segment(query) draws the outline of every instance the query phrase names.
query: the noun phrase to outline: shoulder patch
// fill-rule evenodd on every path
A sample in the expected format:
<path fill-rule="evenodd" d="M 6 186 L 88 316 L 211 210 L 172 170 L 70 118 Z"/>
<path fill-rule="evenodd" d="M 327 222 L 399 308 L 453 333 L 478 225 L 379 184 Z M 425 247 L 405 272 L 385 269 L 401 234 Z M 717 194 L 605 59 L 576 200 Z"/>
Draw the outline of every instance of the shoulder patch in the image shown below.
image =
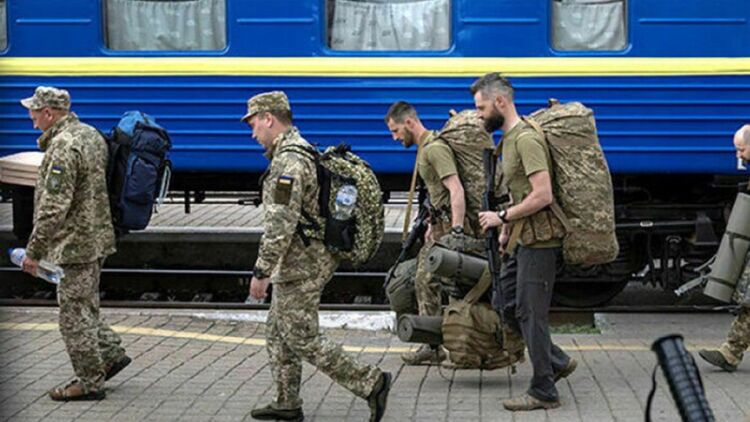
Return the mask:
<path fill-rule="evenodd" d="M 53 165 L 50 171 L 47 182 L 47 189 L 49 193 L 58 193 L 60 189 L 62 182 L 64 171 L 63 167 L 57 165 Z"/>
<path fill-rule="evenodd" d="M 273 197 L 275 204 L 284 205 L 289 205 L 291 197 L 292 190 L 294 183 L 294 177 L 287 175 L 282 175 L 277 178 L 276 185 Z"/>

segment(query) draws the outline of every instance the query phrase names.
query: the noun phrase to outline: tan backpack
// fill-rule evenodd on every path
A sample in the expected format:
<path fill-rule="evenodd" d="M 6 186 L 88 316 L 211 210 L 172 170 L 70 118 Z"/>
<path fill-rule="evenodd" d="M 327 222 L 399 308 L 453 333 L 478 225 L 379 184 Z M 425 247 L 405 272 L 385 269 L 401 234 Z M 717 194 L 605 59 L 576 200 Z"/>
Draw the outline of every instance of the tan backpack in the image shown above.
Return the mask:
<path fill-rule="evenodd" d="M 552 206 L 552 210 L 565 226 L 566 234 L 563 240 L 563 256 L 566 263 L 587 266 L 611 262 L 618 256 L 619 248 L 615 231 L 615 217 L 612 181 L 608 166 L 598 139 L 593 111 L 578 102 L 562 103 L 550 98 L 548 108 L 541 109 L 524 118 L 536 131 L 544 135 L 552 160 L 552 179 L 555 202 Z"/>

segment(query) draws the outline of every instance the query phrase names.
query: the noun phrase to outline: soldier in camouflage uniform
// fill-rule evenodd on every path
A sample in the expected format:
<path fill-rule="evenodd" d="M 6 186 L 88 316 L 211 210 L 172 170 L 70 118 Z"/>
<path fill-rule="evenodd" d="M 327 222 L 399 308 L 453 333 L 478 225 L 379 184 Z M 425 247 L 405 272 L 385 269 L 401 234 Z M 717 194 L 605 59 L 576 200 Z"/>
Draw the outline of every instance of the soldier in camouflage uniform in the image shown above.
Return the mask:
<path fill-rule="evenodd" d="M 51 390 L 50 395 L 53 400 L 96 400 L 104 398 L 104 380 L 112 377 L 131 362 L 121 345 L 121 338 L 105 324 L 99 314 L 99 284 L 101 268 L 104 258 L 115 252 L 115 239 L 111 219 L 105 175 L 108 157 L 107 145 L 96 129 L 79 121 L 78 117 L 70 111 L 70 98 L 67 91 L 49 87 L 38 87 L 32 97 L 22 100 L 21 104 L 28 109 L 35 128 L 44 131 L 38 139 L 39 148 L 46 153 L 40 167 L 35 190 L 34 227 L 27 246 L 23 269 L 33 275 L 37 272 L 39 260 L 43 259 L 58 264 L 63 268 L 65 276 L 58 286 L 59 318 L 60 330 L 77 379 L 64 387 Z"/>
<path fill-rule="evenodd" d="M 737 290 L 734 297 L 735 301 L 740 305 L 739 313 L 732 324 L 726 340 L 718 350 L 700 350 L 699 355 L 706 361 L 726 371 L 732 372 L 736 370 L 742 359 L 744 353 L 750 345 L 750 293 L 748 289 L 750 282 L 750 254 L 748 254 L 745 269 L 737 284 Z M 746 163 L 750 162 L 750 125 L 745 125 L 735 133 L 734 142 L 737 158 L 742 160 Z M 750 180 L 747 187 L 750 194 Z"/>
<path fill-rule="evenodd" d="M 424 316 L 438 316 L 442 314 L 440 281 L 426 270 L 427 257 L 432 246 L 445 235 L 451 234 L 464 235 L 464 227 L 470 230 L 471 225 L 466 219 L 466 209 L 465 192 L 458 174 L 454 153 L 446 143 L 436 141 L 436 132 L 425 129 L 413 106 L 404 101 L 399 101 L 391 106 L 385 117 L 385 121 L 394 140 L 399 140 L 407 149 L 416 143 L 418 148 L 416 167 L 419 174 L 427 190 L 432 208 L 430 210 L 430 225 L 425 237 L 425 244 L 418 253 L 415 281 L 415 290 L 419 315 Z M 401 357 L 405 363 L 412 365 L 427 363 L 439 363 L 445 359 L 446 355 L 442 347 L 432 347 L 423 344 L 417 351 L 404 353 Z"/>
<path fill-rule="evenodd" d="M 509 241 L 511 227 L 518 232 L 519 244 L 503 264 L 501 271 L 502 306 L 503 320 L 517 333 L 521 334 L 528 350 L 533 369 L 531 385 L 525 394 L 503 401 L 504 407 L 511 411 L 555 408 L 561 406 L 555 383 L 575 371 L 577 363 L 551 341 L 548 318 L 556 272 L 556 263 L 561 254 L 561 240 L 564 234 L 563 226 L 548 207 L 554 201 L 550 174 L 551 158 L 544 139 L 518 115 L 513 98 L 513 89 L 510 83 L 497 73 L 490 73 L 475 81 L 471 88 L 477 110 L 485 122 L 485 127 L 490 133 L 498 129 L 503 130 L 502 151 L 503 181 L 510 194 L 512 206 L 498 212 L 488 211 L 480 213 L 480 223 L 484 229 L 502 226 L 499 243 L 503 249 Z"/>
<path fill-rule="evenodd" d="M 324 245 L 321 234 L 299 233 L 302 212 L 312 216 L 319 216 L 316 164 L 298 148 L 311 148 L 292 124 L 292 115 L 287 97 L 283 92 L 275 91 L 256 95 L 248 100 L 248 112 L 242 119 L 252 128 L 253 136 L 264 148 L 271 163 L 262 183 L 262 198 L 265 209 L 263 234 L 250 288 L 250 295 L 257 299 L 264 299 L 270 282 L 274 287 L 267 325 L 267 345 L 274 381 L 277 391 L 276 400 L 266 406 L 252 410 L 252 418 L 266 420 L 303 420 L 302 401 L 300 394 L 302 359 L 310 363 L 359 397 L 367 399 L 371 410 L 371 421 L 378 421 L 383 417 L 392 376 L 376 367 L 359 362 L 343 351 L 340 345 L 331 342 L 318 332 L 318 308 L 323 289 L 340 262 Z"/>

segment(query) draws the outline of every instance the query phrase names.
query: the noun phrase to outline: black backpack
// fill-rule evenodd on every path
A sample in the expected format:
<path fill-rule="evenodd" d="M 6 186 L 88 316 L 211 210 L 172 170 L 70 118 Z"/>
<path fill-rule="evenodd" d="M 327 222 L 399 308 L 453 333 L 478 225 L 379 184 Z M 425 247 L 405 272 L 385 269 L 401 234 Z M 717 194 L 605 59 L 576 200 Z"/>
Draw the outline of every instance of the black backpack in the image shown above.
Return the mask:
<path fill-rule="evenodd" d="M 148 225 L 156 202 L 160 203 L 168 190 L 171 173 L 171 163 L 167 156 L 172 144 L 166 130 L 157 124 L 153 118 L 139 111 L 130 111 L 125 113 L 109 135 L 103 134 L 109 149 L 109 158 L 107 172 L 107 182 L 113 225 L 118 236 L 133 230 L 142 230 Z"/>

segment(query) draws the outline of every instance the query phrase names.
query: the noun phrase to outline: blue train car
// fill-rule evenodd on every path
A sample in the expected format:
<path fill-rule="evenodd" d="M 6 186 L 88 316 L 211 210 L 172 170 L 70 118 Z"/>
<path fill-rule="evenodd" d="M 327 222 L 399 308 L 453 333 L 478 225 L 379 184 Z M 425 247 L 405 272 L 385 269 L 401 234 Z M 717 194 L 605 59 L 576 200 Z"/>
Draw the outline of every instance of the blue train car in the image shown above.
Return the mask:
<path fill-rule="evenodd" d="M 37 135 L 19 101 L 40 84 L 64 87 L 71 92 L 74 110 L 86 121 L 107 130 L 125 110 L 138 109 L 148 112 L 171 131 L 176 190 L 232 190 L 257 188 L 257 175 L 267 166 L 261 150 L 240 120 L 248 97 L 264 90 L 281 89 L 289 95 L 296 123 L 306 138 L 323 146 L 346 141 L 373 166 L 387 189 L 405 188 L 415 155 L 391 140 L 382 118 L 391 102 L 404 99 L 414 103 L 429 128 L 440 128 L 449 110 L 473 107 L 468 87 L 478 75 L 499 70 L 512 78 L 521 113 L 544 107 L 548 98 L 581 101 L 595 110 L 601 141 L 615 178 L 623 248 L 623 261 L 609 269 L 597 269 L 597 277 L 621 288 L 624 279 L 635 272 L 668 288 L 678 283 L 715 243 L 725 207 L 736 191 L 740 176 L 731 141 L 735 130 L 750 119 L 750 2 L 741 0 L 321 0 L 0 0 L 0 156 L 34 148 Z M 584 280 L 592 274 L 572 274 L 568 280 Z M 601 287 L 603 298 L 618 288 Z"/>

